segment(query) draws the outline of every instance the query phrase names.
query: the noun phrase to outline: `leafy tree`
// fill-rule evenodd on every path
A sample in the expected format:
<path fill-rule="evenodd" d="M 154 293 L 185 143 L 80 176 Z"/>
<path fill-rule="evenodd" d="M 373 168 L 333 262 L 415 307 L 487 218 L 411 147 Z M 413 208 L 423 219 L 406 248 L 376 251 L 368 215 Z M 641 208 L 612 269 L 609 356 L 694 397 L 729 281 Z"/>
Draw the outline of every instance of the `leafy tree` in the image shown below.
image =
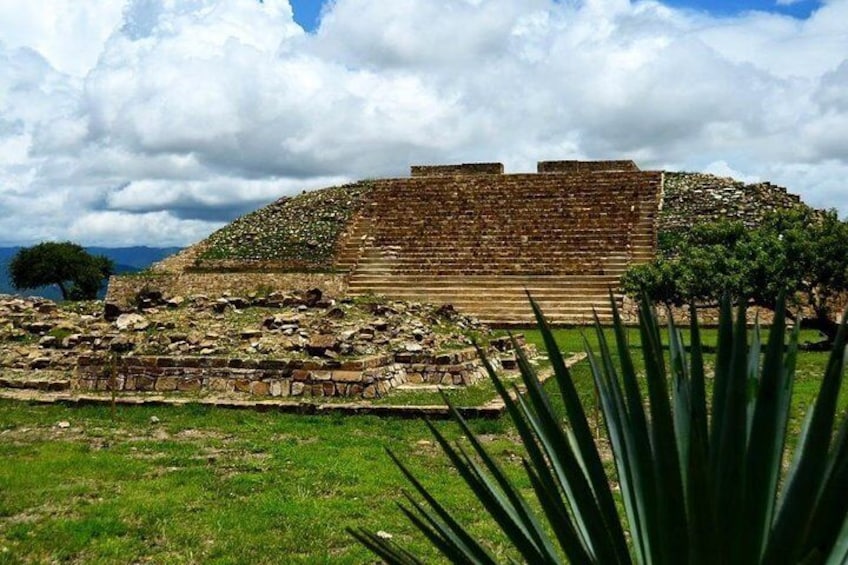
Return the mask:
<path fill-rule="evenodd" d="M 110 276 L 115 268 L 113 262 L 105 256 L 95 256 L 90 254 L 80 245 L 70 242 L 45 242 L 20 250 L 11 260 L 9 270 L 13 286 L 19 290 L 28 289 L 57 284 L 64 300 L 75 300 L 94 299 L 102 286 L 104 280 Z"/>
<path fill-rule="evenodd" d="M 835 211 L 823 213 L 801 208 L 772 213 L 759 228 L 749 229 L 740 222 L 723 221 L 696 225 L 685 233 L 664 234 L 660 239 L 660 256 L 653 262 L 631 268 L 621 280 L 626 291 L 633 296 L 645 292 L 655 301 L 676 305 L 686 303 L 715 304 L 725 292 L 736 299 L 747 297 L 753 304 L 773 309 L 781 292 L 787 292 L 792 317 L 798 317 L 803 308 L 809 308 L 813 315 L 804 325 L 820 330 L 832 341 L 838 326 L 833 319 L 833 304 L 848 286 L 848 224 L 839 220 Z"/>

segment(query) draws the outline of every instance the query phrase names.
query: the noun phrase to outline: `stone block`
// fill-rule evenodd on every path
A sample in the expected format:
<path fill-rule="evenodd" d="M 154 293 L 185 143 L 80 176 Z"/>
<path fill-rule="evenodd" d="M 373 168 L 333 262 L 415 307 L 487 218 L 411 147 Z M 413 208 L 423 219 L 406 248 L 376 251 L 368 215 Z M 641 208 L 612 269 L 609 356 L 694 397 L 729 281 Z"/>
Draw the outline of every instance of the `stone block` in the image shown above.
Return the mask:
<path fill-rule="evenodd" d="M 312 381 L 327 381 L 331 380 L 332 376 L 332 372 L 324 370 L 314 370 L 310 372 L 310 376 Z"/>
<path fill-rule="evenodd" d="M 269 396 L 270 392 L 270 387 L 269 383 L 262 381 L 253 381 L 250 386 L 250 393 L 255 396 Z"/>
<path fill-rule="evenodd" d="M 366 367 L 364 363 L 360 358 L 355 360 L 349 360 L 345 361 L 340 364 L 340 369 L 344 371 L 360 371 Z"/>
<path fill-rule="evenodd" d="M 161 392 L 166 392 L 175 391 L 177 388 L 177 379 L 174 377 L 161 377 L 155 380 L 155 390 Z"/>
<path fill-rule="evenodd" d="M 232 380 L 225 378 L 216 377 L 212 377 L 207 380 L 207 386 L 211 391 L 222 392 L 232 392 L 234 388 Z"/>
<path fill-rule="evenodd" d="M 332 380 L 345 383 L 361 382 L 363 378 L 363 375 L 361 371 L 343 370 L 332 371 Z"/>
<path fill-rule="evenodd" d="M 157 380 L 153 377 L 148 375 L 139 375 L 135 377 L 135 390 L 140 391 L 153 391 Z"/>
<path fill-rule="evenodd" d="M 185 392 L 194 392 L 202 390 L 202 379 L 195 377 L 193 378 L 189 378 L 179 379 L 177 383 L 177 390 Z"/>

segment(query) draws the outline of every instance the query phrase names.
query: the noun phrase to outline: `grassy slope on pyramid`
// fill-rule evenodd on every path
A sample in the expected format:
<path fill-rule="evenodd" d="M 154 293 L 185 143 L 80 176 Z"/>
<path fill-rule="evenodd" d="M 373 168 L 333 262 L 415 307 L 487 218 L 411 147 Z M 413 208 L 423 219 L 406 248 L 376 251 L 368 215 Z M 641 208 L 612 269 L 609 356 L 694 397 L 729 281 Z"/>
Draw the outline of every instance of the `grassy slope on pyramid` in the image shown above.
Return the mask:
<path fill-rule="evenodd" d="M 272 263 L 283 264 L 291 268 L 322 269 L 331 269 L 337 242 L 360 204 L 362 197 L 370 188 L 366 181 L 304 193 L 294 197 L 284 197 L 267 206 L 239 218 L 230 224 L 215 232 L 201 244 L 203 248 L 196 258 L 195 267 L 213 269 L 222 263 Z"/>

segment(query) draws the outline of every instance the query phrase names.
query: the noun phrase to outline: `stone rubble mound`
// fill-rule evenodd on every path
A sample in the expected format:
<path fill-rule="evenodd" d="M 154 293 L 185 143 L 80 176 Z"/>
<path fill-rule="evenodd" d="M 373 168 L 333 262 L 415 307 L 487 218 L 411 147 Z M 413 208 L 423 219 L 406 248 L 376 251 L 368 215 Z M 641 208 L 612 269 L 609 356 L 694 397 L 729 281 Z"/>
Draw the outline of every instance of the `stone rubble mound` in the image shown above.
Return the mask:
<path fill-rule="evenodd" d="M 437 306 L 369 297 L 338 300 L 325 296 L 318 288 L 306 291 L 243 296 L 164 296 L 157 291 L 138 294 L 136 311 L 104 314 L 103 303 L 98 301 L 58 304 L 46 299 L 0 295 L 0 372 L 58 371 L 67 374 L 73 371 L 80 356 L 109 356 L 113 351 L 125 356 L 148 355 L 171 356 L 230 356 L 242 358 L 270 358 L 340 360 L 377 355 L 404 355 L 433 356 L 445 351 L 466 348 L 475 340 L 485 346 L 494 337 L 491 331 L 473 318 L 459 313 L 448 305 Z"/>

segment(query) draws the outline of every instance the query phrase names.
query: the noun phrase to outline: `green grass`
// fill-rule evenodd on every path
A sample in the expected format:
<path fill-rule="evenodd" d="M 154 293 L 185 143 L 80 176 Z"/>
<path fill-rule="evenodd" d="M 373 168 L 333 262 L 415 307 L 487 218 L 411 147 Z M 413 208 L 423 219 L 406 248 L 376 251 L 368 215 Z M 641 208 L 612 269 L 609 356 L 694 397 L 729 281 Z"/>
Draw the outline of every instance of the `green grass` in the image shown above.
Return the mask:
<path fill-rule="evenodd" d="M 494 554 L 505 561 L 505 541 L 452 470 L 421 421 L 370 417 L 305 416 L 193 407 L 119 407 L 114 423 L 107 407 L 39 406 L 0 400 L 0 563 L 61 562 L 112 563 L 144 562 L 167 563 L 371 563 L 376 560 L 345 533 L 347 525 L 386 531 L 431 562 L 438 558 L 432 549 L 414 530 L 395 505 L 409 486 L 383 451 L 390 447 L 450 510 L 490 544 Z M 530 489 L 520 464 L 522 449 L 510 424 L 503 420 L 473 422 L 472 426 L 521 488 Z M 792 429 L 799 427 L 803 409 L 815 396 L 827 353 L 800 354 Z M 576 365 L 572 373 L 582 395 L 592 405 L 594 395 L 586 363 Z M 564 351 L 582 350 L 579 330 L 562 330 L 556 334 Z M 473 387 L 466 391 L 450 391 L 454 401 L 481 393 Z M 435 424 L 453 439 L 459 438 L 454 425 L 444 422 Z M 848 394 L 844 389 L 839 400 L 843 414 L 848 406 Z M 551 380 L 545 387 L 556 397 L 556 385 Z M 68 430 L 56 427 L 59 421 L 71 422 Z M 536 340 L 537 334 L 525 330 L 529 342 Z"/>

